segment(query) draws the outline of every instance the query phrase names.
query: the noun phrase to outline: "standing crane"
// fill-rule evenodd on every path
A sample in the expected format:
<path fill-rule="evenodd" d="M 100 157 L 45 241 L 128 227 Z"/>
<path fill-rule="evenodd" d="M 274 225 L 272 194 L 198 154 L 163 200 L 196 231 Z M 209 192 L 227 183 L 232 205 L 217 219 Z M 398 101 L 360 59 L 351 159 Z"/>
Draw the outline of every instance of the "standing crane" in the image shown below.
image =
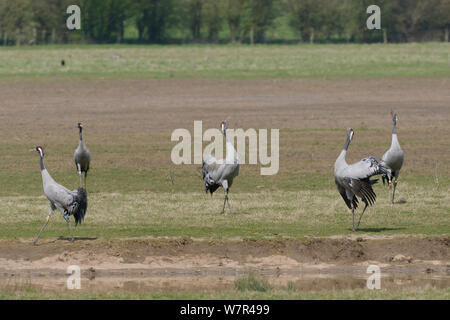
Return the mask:
<path fill-rule="evenodd" d="M 347 138 L 343 149 L 335 162 L 334 169 L 335 182 L 338 190 L 347 206 L 352 212 L 352 216 L 353 224 L 352 231 L 356 231 L 359 227 L 362 216 L 369 205 L 373 205 L 376 199 L 376 195 L 371 186 L 376 183 L 379 179 L 371 180 L 370 179 L 373 175 L 384 174 L 387 176 L 390 183 L 392 177 L 390 168 L 387 167 L 378 161 L 376 157 L 370 156 L 350 165 L 346 161 L 346 156 L 349 145 L 355 132 L 350 128 L 347 131 Z M 354 212 L 358 205 L 358 200 L 357 195 L 366 204 L 360 216 L 355 229 L 355 216 Z"/>
<path fill-rule="evenodd" d="M 221 122 L 221 130 L 226 139 L 226 160 L 218 160 L 212 155 L 205 157 L 202 167 L 203 178 L 206 194 L 209 190 L 211 196 L 221 185 L 225 192 L 223 207 L 221 214 L 223 214 L 225 209 L 225 204 L 227 203 L 231 214 L 232 213 L 228 195 L 229 189 L 232 185 L 234 178 L 238 176 L 239 172 L 239 157 L 228 137 L 226 131 L 228 127 L 226 121 Z"/>
<path fill-rule="evenodd" d="M 86 184 L 87 174 L 89 169 L 91 157 L 90 151 L 89 151 L 84 142 L 82 137 L 82 133 L 83 127 L 81 123 L 78 123 L 79 133 L 79 143 L 77 148 L 74 153 L 74 159 L 77 170 L 80 180 L 80 189 L 82 186 L 82 180 L 81 173 L 84 172 L 85 182 L 85 190 L 86 188 Z"/>
<path fill-rule="evenodd" d="M 382 163 L 390 168 L 393 174 L 394 179 L 393 184 L 389 183 L 389 189 L 391 203 L 394 204 L 394 200 L 395 192 L 398 180 L 399 173 L 403 163 L 404 159 L 404 153 L 400 146 L 397 135 L 397 130 L 396 126 L 398 121 L 398 115 L 392 112 L 391 113 L 393 124 L 392 135 L 392 139 L 390 148 L 385 152 L 381 159 Z M 382 175 L 383 185 L 387 179 L 385 175 Z"/>
<path fill-rule="evenodd" d="M 71 237 L 71 242 L 75 241 L 73 235 L 69 218 L 70 215 L 73 215 L 75 220 L 76 226 L 84 220 L 84 218 L 87 208 L 87 195 L 86 190 L 81 187 L 72 191 L 55 182 L 44 166 L 43 157 L 44 159 L 44 151 L 41 146 L 37 146 L 36 148 L 30 151 L 36 151 L 40 156 L 40 165 L 43 184 L 44 193 L 50 202 L 50 209 L 44 225 L 33 243 L 36 244 L 41 234 L 45 229 L 54 210 L 58 209 L 62 214 L 67 223 Z"/>

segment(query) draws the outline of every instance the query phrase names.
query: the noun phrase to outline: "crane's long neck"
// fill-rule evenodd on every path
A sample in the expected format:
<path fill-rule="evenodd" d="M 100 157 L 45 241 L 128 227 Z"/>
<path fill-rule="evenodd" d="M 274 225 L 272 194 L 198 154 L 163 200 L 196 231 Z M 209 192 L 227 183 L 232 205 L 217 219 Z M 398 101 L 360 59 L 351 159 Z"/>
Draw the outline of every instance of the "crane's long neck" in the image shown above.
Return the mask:
<path fill-rule="evenodd" d="M 82 135 L 82 129 L 80 126 L 79 131 L 79 136 L 80 142 L 83 140 Z"/>
<path fill-rule="evenodd" d="M 400 146 L 397 134 L 396 122 L 394 119 L 393 124 L 392 135 L 391 148 L 399 147 Z"/>
<path fill-rule="evenodd" d="M 393 136 L 395 134 L 396 136 L 397 132 L 396 126 L 396 122 L 394 119 L 393 123 L 393 127 L 392 132 Z"/>
<path fill-rule="evenodd" d="M 52 177 L 51 177 L 49 173 L 44 166 L 43 160 L 43 156 L 41 153 L 40 162 L 41 172 L 43 187 L 44 185 L 44 192 L 46 192 L 46 186 L 49 184 L 54 183 L 54 181 Z"/>
<path fill-rule="evenodd" d="M 391 148 L 399 147 L 400 146 L 397 134 L 395 133 L 392 134 Z"/>
<path fill-rule="evenodd" d="M 349 135 L 348 134 L 347 139 L 341 152 L 336 161 L 336 164 L 341 163 L 346 165 L 346 155 L 349 145 L 351 141 L 351 139 Z"/>
<path fill-rule="evenodd" d="M 346 153 L 351 142 L 351 140 L 350 135 L 347 135 L 347 139 L 344 145 L 343 151 L 345 151 L 345 153 Z"/>
<path fill-rule="evenodd" d="M 45 168 L 43 160 L 43 156 L 41 154 L 40 159 L 40 167 L 41 171 L 45 170 Z"/>
<path fill-rule="evenodd" d="M 238 163 L 239 160 L 238 155 L 234 148 L 233 144 L 230 142 L 229 138 L 226 133 L 226 131 L 225 130 L 224 135 L 226 139 L 226 163 L 229 164 L 234 164 Z"/>

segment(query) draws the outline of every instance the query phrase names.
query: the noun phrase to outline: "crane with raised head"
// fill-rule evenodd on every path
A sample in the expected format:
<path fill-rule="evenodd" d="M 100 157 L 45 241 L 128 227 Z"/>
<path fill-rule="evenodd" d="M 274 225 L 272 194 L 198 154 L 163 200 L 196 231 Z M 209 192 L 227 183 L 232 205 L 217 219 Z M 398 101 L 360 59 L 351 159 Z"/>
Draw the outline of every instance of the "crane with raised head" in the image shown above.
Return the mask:
<path fill-rule="evenodd" d="M 74 153 L 74 160 L 80 180 L 80 189 L 82 186 L 82 179 L 81 175 L 83 171 L 84 172 L 85 182 L 85 190 L 86 188 L 86 184 L 87 174 L 89 170 L 90 165 L 91 155 L 83 140 L 82 133 L 83 127 L 82 123 L 78 123 L 79 135 L 79 143 Z"/>
<path fill-rule="evenodd" d="M 390 200 L 393 205 L 394 201 L 395 192 L 398 181 L 399 173 L 404 161 L 404 153 L 400 146 L 397 134 L 397 127 L 398 117 L 395 113 L 391 111 L 391 113 L 393 124 L 391 145 L 389 149 L 384 153 L 381 159 L 382 163 L 390 168 L 392 172 L 394 178 L 392 183 L 389 183 Z M 384 185 L 387 177 L 383 174 L 382 179 Z"/>
<path fill-rule="evenodd" d="M 72 191 L 57 183 L 54 180 L 44 166 L 44 150 L 40 145 L 30 151 L 36 151 L 40 156 L 40 166 L 42 178 L 44 193 L 47 198 L 50 202 L 50 209 L 44 225 L 33 243 L 36 244 L 40 236 L 46 227 L 53 212 L 56 209 L 61 212 L 68 225 L 69 230 L 72 243 L 74 240 L 69 217 L 73 215 L 76 225 L 81 224 L 86 213 L 87 207 L 87 195 L 86 190 L 80 187 L 77 189 Z"/>
<path fill-rule="evenodd" d="M 376 199 L 376 195 L 372 187 L 379 179 L 370 180 L 373 175 L 385 174 L 390 182 L 392 177 L 390 168 L 382 164 L 376 157 L 372 156 L 367 157 L 355 163 L 349 165 L 346 161 L 346 156 L 349 145 L 355 132 L 350 128 L 347 131 L 347 137 L 344 147 L 335 162 L 334 171 L 335 183 L 339 192 L 349 209 L 351 210 L 353 223 L 352 231 L 356 231 L 359 227 L 363 215 L 366 209 L 369 205 L 373 205 Z M 359 201 L 357 197 L 361 198 L 365 205 L 355 228 L 355 210 L 358 206 Z"/>
<path fill-rule="evenodd" d="M 205 193 L 209 191 L 211 195 L 221 186 L 224 188 L 225 195 L 222 212 L 220 213 L 224 213 L 226 203 L 227 203 L 231 214 L 231 207 L 228 194 L 229 190 L 233 183 L 234 178 L 238 176 L 239 172 L 239 158 L 237 153 L 229 139 L 226 132 L 228 126 L 226 121 L 221 122 L 221 130 L 226 140 L 226 159 L 216 159 L 213 155 L 208 155 L 204 160 L 202 166 L 202 173 L 205 189 Z"/>

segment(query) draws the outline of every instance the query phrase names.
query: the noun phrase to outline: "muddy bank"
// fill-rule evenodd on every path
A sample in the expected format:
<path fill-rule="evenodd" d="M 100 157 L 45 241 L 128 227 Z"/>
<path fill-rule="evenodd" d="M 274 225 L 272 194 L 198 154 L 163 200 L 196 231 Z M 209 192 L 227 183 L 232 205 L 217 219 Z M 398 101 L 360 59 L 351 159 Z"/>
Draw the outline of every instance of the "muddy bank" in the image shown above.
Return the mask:
<path fill-rule="evenodd" d="M 31 287 L 46 291 L 65 291 L 68 265 L 80 265 L 82 290 L 87 292 L 117 290 L 149 292 L 187 290 L 224 290 L 233 289 L 235 280 L 251 272 L 270 283 L 274 287 L 294 287 L 299 290 L 337 290 L 365 288 L 368 276 L 367 267 L 373 264 L 380 266 L 383 289 L 415 288 L 450 288 L 450 237 L 347 238 L 327 238 L 268 240 L 237 239 L 233 240 L 204 240 L 186 238 L 172 239 L 79 239 L 72 244 L 65 240 L 45 240 L 33 247 L 30 240 L 0 240 L 0 288 L 10 290 Z"/>

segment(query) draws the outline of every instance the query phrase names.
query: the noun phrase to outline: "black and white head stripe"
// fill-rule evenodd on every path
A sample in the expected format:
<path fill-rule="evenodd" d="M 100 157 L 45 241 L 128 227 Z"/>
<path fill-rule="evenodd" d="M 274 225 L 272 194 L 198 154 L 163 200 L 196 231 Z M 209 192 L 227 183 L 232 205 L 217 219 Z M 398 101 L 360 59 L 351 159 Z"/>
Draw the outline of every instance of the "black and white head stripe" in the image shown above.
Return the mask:
<path fill-rule="evenodd" d="M 222 132 L 225 132 L 228 126 L 227 127 L 227 122 L 226 121 L 222 121 L 221 126 Z"/>
<path fill-rule="evenodd" d="M 349 128 L 348 130 L 349 138 L 352 139 L 354 134 L 354 132 L 352 128 Z"/>
<path fill-rule="evenodd" d="M 393 122 L 396 123 L 398 121 L 398 117 L 396 113 L 393 113 L 395 112 L 391 110 L 391 114 Z"/>
<path fill-rule="evenodd" d="M 36 152 L 38 152 L 42 158 L 44 155 L 44 150 L 41 146 L 37 146 L 36 148 Z"/>

